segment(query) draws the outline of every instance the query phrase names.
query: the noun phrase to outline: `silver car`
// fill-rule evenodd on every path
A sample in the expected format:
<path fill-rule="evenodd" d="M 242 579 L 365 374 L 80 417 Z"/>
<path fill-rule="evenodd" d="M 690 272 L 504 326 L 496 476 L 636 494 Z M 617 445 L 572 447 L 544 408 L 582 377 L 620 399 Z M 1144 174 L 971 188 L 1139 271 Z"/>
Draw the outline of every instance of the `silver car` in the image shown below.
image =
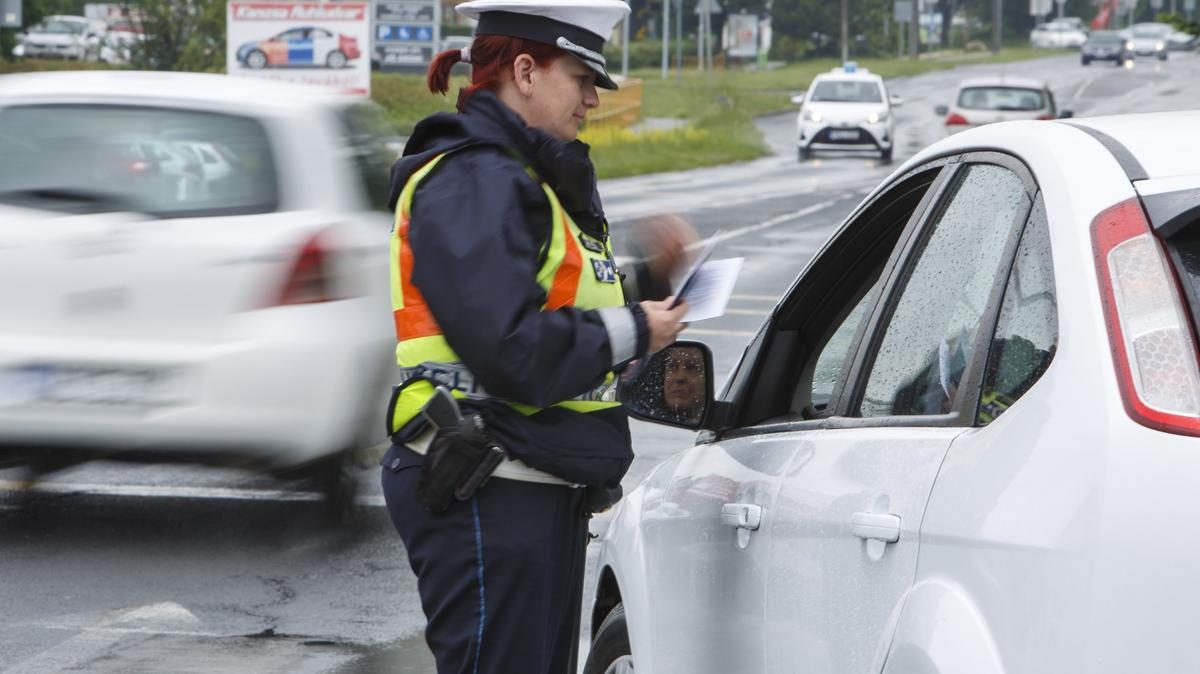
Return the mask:
<path fill-rule="evenodd" d="M 1135 56 L 1152 56 L 1162 61 L 1168 60 L 1168 41 L 1175 31 L 1170 25 L 1159 23 L 1144 23 L 1133 25 L 1122 32 L 1129 42 L 1129 49 Z"/>
<path fill-rule="evenodd" d="M 1059 110 L 1052 92 L 1045 82 L 1032 79 L 1000 76 L 967 79 L 960 83 L 951 106 L 940 105 L 935 108 L 935 113 L 945 118 L 944 125 L 948 134 L 994 122 L 1025 120 L 1047 120 L 1072 117 L 1074 112 L 1067 110 Z"/>

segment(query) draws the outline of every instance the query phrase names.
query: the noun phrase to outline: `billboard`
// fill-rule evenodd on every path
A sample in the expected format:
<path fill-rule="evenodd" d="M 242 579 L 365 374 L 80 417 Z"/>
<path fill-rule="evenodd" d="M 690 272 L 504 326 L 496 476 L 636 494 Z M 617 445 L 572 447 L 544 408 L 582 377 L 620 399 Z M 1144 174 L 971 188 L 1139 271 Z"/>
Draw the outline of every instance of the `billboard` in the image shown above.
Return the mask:
<path fill-rule="evenodd" d="M 369 4 L 364 2 L 229 2 L 227 6 L 227 73 L 231 75 L 285 81 L 329 87 L 366 96 L 370 87 L 370 25 Z"/>
<path fill-rule="evenodd" d="M 439 0 L 376 0 L 373 32 L 374 44 L 374 60 L 379 63 L 381 70 L 424 70 L 440 49 L 440 20 L 441 8 Z"/>
<path fill-rule="evenodd" d="M 759 20 L 757 16 L 749 14 L 733 14 L 727 17 L 724 39 L 728 56 L 739 58 L 757 58 L 759 43 Z"/>

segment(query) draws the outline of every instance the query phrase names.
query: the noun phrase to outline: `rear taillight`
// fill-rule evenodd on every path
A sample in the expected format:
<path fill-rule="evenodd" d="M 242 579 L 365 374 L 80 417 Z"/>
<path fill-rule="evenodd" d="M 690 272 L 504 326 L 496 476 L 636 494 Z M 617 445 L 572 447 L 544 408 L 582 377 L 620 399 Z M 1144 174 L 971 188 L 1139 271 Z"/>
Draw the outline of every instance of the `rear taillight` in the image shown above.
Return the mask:
<path fill-rule="evenodd" d="M 329 255 L 327 249 L 323 247 L 320 235 L 314 235 L 302 248 L 290 271 L 286 281 L 275 305 L 295 305 L 325 302 L 337 299 L 333 294 L 334 282 L 329 266 Z"/>
<path fill-rule="evenodd" d="M 1092 223 L 1093 241 L 1109 336 L 1123 401 L 1130 416 L 1139 423 L 1162 431 L 1200 436 L 1200 366 L 1190 324 L 1176 277 L 1137 200 L 1132 199 L 1113 206 L 1099 215 Z"/>
<path fill-rule="evenodd" d="M 965 117 L 957 113 L 951 113 L 945 118 L 945 126 L 967 125 L 969 122 Z"/>
<path fill-rule="evenodd" d="M 1055 119 L 1055 116 L 1050 114 L 1044 114 L 1037 117 L 1037 120 L 1051 120 Z"/>

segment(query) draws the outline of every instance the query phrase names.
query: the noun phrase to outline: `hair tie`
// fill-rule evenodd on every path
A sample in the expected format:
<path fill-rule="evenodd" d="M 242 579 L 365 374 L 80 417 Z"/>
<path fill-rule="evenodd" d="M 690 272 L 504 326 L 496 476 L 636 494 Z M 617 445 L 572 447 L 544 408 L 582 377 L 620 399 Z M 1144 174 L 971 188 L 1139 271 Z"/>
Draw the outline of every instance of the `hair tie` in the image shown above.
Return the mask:
<path fill-rule="evenodd" d="M 470 47 L 465 47 L 460 50 L 460 61 L 467 64 L 471 63 L 470 54 Z"/>

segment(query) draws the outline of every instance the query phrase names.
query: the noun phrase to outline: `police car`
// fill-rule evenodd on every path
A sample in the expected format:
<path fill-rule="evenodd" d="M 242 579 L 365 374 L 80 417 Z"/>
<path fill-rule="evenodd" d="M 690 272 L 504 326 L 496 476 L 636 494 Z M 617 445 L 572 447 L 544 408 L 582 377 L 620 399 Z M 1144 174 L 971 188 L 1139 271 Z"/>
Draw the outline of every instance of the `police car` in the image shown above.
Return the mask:
<path fill-rule="evenodd" d="M 878 152 L 881 160 L 891 161 L 894 142 L 894 122 L 893 109 L 902 104 L 898 96 L 889 96 L 882 78 L 851 62 L 816 77 L 805 94 L 794 96 L 793 102 L 802 106 L 798 118 L 798 159 L 803 162 L 815 151 L 855 151 Z"/>

